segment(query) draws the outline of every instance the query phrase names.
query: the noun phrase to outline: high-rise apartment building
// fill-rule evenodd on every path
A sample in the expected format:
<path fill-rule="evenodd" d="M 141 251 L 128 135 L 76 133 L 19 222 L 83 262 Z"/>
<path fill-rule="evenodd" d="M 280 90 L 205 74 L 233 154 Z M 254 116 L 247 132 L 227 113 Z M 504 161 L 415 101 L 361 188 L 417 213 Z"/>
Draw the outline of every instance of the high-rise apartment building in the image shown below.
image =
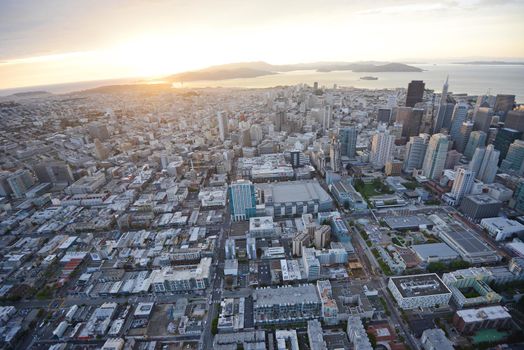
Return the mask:
<path fill-rule="evenodd" d="M 331 169 L 335 172 L 341 171 L 340 170 L 340 154 L 341 152 L 340 147 L 340 143 L 336 137 L 333 137 L 331 141 L 330 148 L 330 163 Z"/>
<path fill-rule="evenodd" d="M 228 118 L 224 112 L 217 112 L 216 116 L 217 118 L 218 125 L 219 135 L 221 141 L 225 141 L 229 136 Z"/>
<path fill-rule="evenodd" d="M 475 179 L 475 175 L 473 171 L 462 168 L 459 168 L 456 174 L 454 182 L 451 190 L 450 195 L 455 201 L 454 205 L 458 205 L 464 196 L 470 193 Z"/>
<path fill-rule="evenodd" d="M 371 151 L 370 156 L 370 161 L 375 168 L 379 169 L 384 167 L 387 161 L 391 159 L 393 148 L 394 146 L 395 136 L 390 134 L 388 130 L 385 130 L 384 126 L 380 124 L 378 132 L 372 137 Z"/>

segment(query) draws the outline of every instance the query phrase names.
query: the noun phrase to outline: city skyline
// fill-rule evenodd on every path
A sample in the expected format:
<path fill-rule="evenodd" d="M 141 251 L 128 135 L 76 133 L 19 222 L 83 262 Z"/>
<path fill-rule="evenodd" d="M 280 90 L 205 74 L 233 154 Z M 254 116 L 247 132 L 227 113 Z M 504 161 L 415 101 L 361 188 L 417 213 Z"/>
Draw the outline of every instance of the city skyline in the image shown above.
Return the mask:
<path fill-rule="evenodd" d="M 187 2 L 182 1 L 76 2 L 54 0 L 36 3 L 31 1 L 7 1 L 0 4 L 0 74 L 3 78 L 0 89 L 129 77 L 154 77 L 226 63 L 248 61 L 265 61 L 276 64 L 322 61 L 383 61 L 420 62 L 467 59 L 483 59 L 519 60 L 524 58 L 524 49 L 515 44 L 524 30 L 518 15 L 524 7 L 519 1 L 503 1 L 471 0 L 431 2 L 423 1 L 378 1 L 371 5 L 360 1 L 348 3 L 332 0 L 327 5 L 309 1 L 280 3 L 275 1 L 265 2 Z M 490 50 L 486 51 L 486 42 L 490 42 Z M 456 35 L 459 27 L 461 35 L 459 40 Z"/>

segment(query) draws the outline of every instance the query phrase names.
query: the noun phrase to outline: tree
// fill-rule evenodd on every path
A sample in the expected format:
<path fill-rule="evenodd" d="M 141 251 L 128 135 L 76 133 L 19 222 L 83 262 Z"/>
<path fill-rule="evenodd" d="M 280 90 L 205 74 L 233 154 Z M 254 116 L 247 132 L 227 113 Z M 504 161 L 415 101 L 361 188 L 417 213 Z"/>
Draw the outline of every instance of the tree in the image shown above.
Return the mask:
<path fill-rule="evenodd" d="M 211 331 L 212 335 L 216 335 L 218 332 L 218 317 L 217 317 L 213 319 L 211 325 Z"/>

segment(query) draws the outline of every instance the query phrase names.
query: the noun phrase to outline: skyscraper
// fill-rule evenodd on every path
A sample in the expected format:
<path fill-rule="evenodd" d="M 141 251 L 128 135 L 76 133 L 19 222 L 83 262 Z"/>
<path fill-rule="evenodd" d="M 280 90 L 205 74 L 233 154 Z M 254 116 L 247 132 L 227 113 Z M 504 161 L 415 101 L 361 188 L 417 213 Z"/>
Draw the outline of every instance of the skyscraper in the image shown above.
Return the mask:
<path fill-rule="evenodd" d="M 478 147 L 475 151 L 470 162 L 468 166 L 468 169 L 474 173 L 476 176 L 479 172 L 486 152 L 486 149 L 483 145 L 482 147 Z"/>
<path fill-rule="evenodd" d="M 225 252 L 225 258 L 228 259 L 234 259 L 236 256 L 236 251 L 235 240 L 232 238 L 227 238 L 225 242 L 225 248 L 224 246 Z"/>
<path fill-rule="evenodd" d="M 257 144 L 263 140 L 263 134 L 261 126 L 257 124 L 253 124 L 250 128 L 251 141 L 256 143 Z"/>
<path fill-rule="evenodd" d="M 506 157 L 501 163 L 501 171 L 510 172 L 514 172 L 520 176 L 524 175 L 524 141 L 520 140 L 515 140 L 509 147 Z"/>
<path fill-rule="evenodd" d="M 450 133 L 451 140 L 455 142 L 459 139 L 460 129 L 462 125 L 466 120 L 467 115 L 468 111 L 468 105 L 462 102 L 455 105 L 452 117 L 451 125 L 450 129 Z"/>
<path fill-rule="evenodd" d="M 54 184 L 58 183 L 71 184 L 74 182 L 74 178 L 71 169 L 67 163 L 60 161 L 45 161 L 47 162 L 42 162 L 34 166 L 33 171 L 34 169 L 35 174 L 40 182 L 45 182 Z"/>
<path fill-rule="evenodd" d="M 230 185 L 229 190 L 230 203 L 231 217 L 233 221 L 237 221 L 246 220 L 251 217 L 255 215 L 256 209 L 256 201 L 255 190 L 254 186 L 250 181 L 246 180 L 238 180 Z"/>
<path fill-rule="evenodd" d="M 451 197 L 453 197 L 455 201 L 454 205 L 458 205 L 464 196 L 470 193 L 473 185 L 475 177 L 473 172 L 469 170 L 463 168 L 459 168 L 456 174 L 454 182 L 450 193 Z"/>
<path fill-rule="evenodd" d="M 416 103 L 422 102 L 423 100 L 423 96 L 425 87 L 425 83 L 423 81 L 419 80 L 412 80 L 408 85 L 406 101 L 406 107 L 414 107 Z"/>
<path fill-rule="evenodd" d="M 500 151 L 500 161 L 505 160 L 509 148 L 512 143 L 516 140 L 521 139 L 523 132 L 513 129 L 503 128 L 498 131 L 497 135 L 493 144 L 495 148 Z"/>
<path fill-rule="evenodd" d="M 479 180 L 485 183 L 492 183 L 494 180 L 498 169 L 498 165 L 500 153 L 498 150 L 494 149 L 494 145 L 488 145 L 485 150 L 481 165 L 475 177 Z"/>
<path fill-rule="evenodd" d="M 455 150 L 451 150 L 447 152 L 445 167 L 443 168 L 448 169 L 454 169 L 455 167 L 459 162 L 462 156 L 463 155 Z"/>
<path fill-rule="evenodd" d="M 105 125 L 98 122 L 96 122 L 89 125 L 88 130 L 90 135 L 93 140 L 98 139 L 102 141 L 105 141 L 109 139 L 109 133 L 106 126 Z"/>
<path fill-rule="evenodd" d="M 432 135 L 429 141 L 424 160 L 422 169 L 423 175 L 430 179 L 436 179 L 441 176 L 444 168 L 447 154 L 449 141 L 447 136 L 438 132 L 437 134 Z"/>
<path fill-rule="evenodd" d="M 327 105 L 328 106 L 324 106 L 323 112 L 323 116 L 322 123 L 323 131 L 325 132 L 331 128 L 331 119 L 332 111 L 331 106 Z"/>
<path fill-rule="evenodd" d="M 510 110 L 512 110 L 515 104 L 515 95 L 501 94 L 500 94 L 496 96 L 496 98 L 494 108 L 494 113 L 497 115 L 502 116 L 500 120 L 504 122 L 507 114 Z"/>
<path fill-rule="evenodd" d="M 380 125 L 380 123 L 389 124 L 391 121 L 392 113 L 392 109 L 390 108 L 379 108 L 378 112 L 377 113 L 377 121 Z"/>
<path fill-rule="evenodd" d="M 218 123 L 219 135 L 221 141 L 225 141 L 229 136 L 228 120 L 226 114 L 222 112 L 217 112 L 216 116 L 217 118 Z"/>
<path fill-rule="evenodd" d="M 521 180 L 517 186 L 514 195 L 515 201 L 514 208 L 519 211 L 523 213 L 524 213 L 524 180 Z"/>
<path fill-rule="evenodd" d="M 418 135 L 420 131 L 420 127 L 424 110 L 422 109 L 414 109 L 410 107 L 398 107 L 396 117 L 396 122 L 403 125 L 402 132 L 402 137 L 409 137 Z"/>
<path fill-rule="evenodd" d="M 375 168 L 379 169 L 385 166 L 385 163 L 390 160 L 393 149 L 395 138 L 395 136 L 390 134 L 389 131 L 386 130 L 384 125 L 380 125 L 378 131 L 372 138 L 371 150 L 370 157 L 370 161 Z"/>
<path fill-rule="evenodd" d="M 409 141 L 406 145 L 406 153 L 404 158 L 403 169 L 404 172 L 409 173 L 416 169 L 421 169 L 423 163 L 426 150 L 429 139 L 429 134 L 421 134 L 418 136 L 410 137 Z"/>
<path fill-rule="evenodd" d="M 346 156 L 350 158 L 354 158 L 356 154 L 357 135 L 357 131 L 355 127 L 344 127 L 339 130 L 339 133 L 341 156 Z"/>
<path fill-rule="evenodd" d="M 285 128 L 286 120 L 286 114 L 285 110 L 281 109 L 280 109 L 276 111 L 274 125 L 275 132 L 280 132 Z"/>
<path fill-rule="evenodd" d="M 336 137 L 332 137 L 331 143 L 330 146 L 330 163 L 331 169 L 335 172 L 339 172 L 340 170 L 340 143 Z"/>
<path fill-rule="evenodd" d="M 484 147 L 486 143 L 487 135 L 485 132 L 481 131 L 473 131 L 470 135 L 466 146 L 464 152 L 464 156 L 469 160 L 471 160 L 475 151 L 478 147 Z"/>
<path fill-rule="evenodd" d="M 102 143 L 99 139 L 95 139 L 94 141 L 95 151 L 95 155 L 97 159 L 101 160 L 105 160 L 107 159 L 109 155 L 109 151 Z"/>
<path fill-rule="evenodd" d="M 473 123 L 468 121 L 461 124 L 457 138 L 454 143 L 455 148 L 458 152 L 463 153 L 469 140 L 473 127 Z"/>
<path fill-rule="evenodd" d="M 486 133 L 487 133 L 490 127 L 491 123 L 492 115 L 492 111 L 490 108 L 486 107 L 480 107 L 476 112 L 473 117 L 473 122 L 474 124 L 473 129 L 476 131 L 482 131 Z"/>
<path fill-rule="evenodd" d="M 16 198 L 22 198 L 24 194 L 28 191 L 30 187 L 34 185 L 34 180 L 29 171 L 24 169 L 20 169 L 13 173 L 8 177 L 6 181 L 10 188 L 12 196 Z"/>
<path fill-rule="evenodd" d="M 504 123 L 504 127 L 513 129 L 524 132 L 524 110 L 514 110 L 508 112 Z"/>
<path fill-rule="evenodd" d="M 249 128 L 245 128 L 240 131 L 240 144 L 244 147 L 251 147 L 252 145 L 251 135 L 250 130 Z"/>
<path fill-rule="evenodd" d="M 246 251 L 249 259 L 252 260 L 256 260 L 257 258 L 256 238 L 252 237 L 248 237 L 246 240 Z"/>
<path fill-rule="evenodd" d="M 443 86 L 441 97 L 436 117 L 434 121 L 433 128 L 433 133 L 439 133 L 443 129 L 447 129 L 449 130 L 451 122 L 451 117 L 453 113 L 454 103 L 448 103 L 448 76 Z"/>

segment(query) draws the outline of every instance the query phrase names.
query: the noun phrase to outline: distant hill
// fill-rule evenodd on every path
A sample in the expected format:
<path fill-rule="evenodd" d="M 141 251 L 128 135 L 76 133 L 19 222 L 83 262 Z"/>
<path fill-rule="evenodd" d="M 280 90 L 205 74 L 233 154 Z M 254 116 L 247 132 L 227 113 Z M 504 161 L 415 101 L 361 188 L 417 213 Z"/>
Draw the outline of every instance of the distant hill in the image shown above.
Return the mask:
<path fill-rule="evenodd" d="M 75 93 L 84 94 L 82 93 L 91 94 L 98 93 L 102 94 L 109 93 L 125 93 L 132 92 L 151 93 L 155 93 L 160 91 L 169 90 L 172 86 L 169 84 L 147 84 L 133 84 L 111 85 L 107 85 L 84 90 L 78 91 Z"/>
<path fill-rule="evenodd" d="M 469 62 L 457 62 L 454 64 L 461 64 L 480 65 L 524 65 L 524 62 L 518 62 L 498 61 L 471 61 Z"/>
<path fill-rule="evenodd" d="M 264 70 L 249 68 L 244 68 L 241 67 L 237 68 L 223 69 L 211 70 L 207 70 L 193 71 L 181 73 L 170 76 L 167 80 L 173 82 L 183 82 L 198 81 L 211 80 L 209 81 L 225 80 L 241 78 L 250 78 L 267 75 L 276 74 L 275 72 Z"/>
<path fill-rule="evenodd" d="M 364 72 L 421 72 L 422 69 L 412 66 L 400 63 L 368 62 L 349 63 L 347 62 L 326 62 L 304 63 L 285 65 L 274 65 L 264 62 L 258 61 L 256 62 L 248 62 L 234 63 L 209 67 L 201 70 L 178 73 L 165 78 L 166 81 L 175 82 L 207 81 L 225 80 L 241 78 L 251 78 L 285 72 L 300 70 L 315 70 L 321 72 L 343 71 Z"/>
<path fill-rule="evenodd" d="M 47 96 L 52 94 L 46 91 L 28 91 L 26 92 L 22 92 L 16 93 L 9 95 L 9 97 L 24 98 L 33 98 Z"/>

